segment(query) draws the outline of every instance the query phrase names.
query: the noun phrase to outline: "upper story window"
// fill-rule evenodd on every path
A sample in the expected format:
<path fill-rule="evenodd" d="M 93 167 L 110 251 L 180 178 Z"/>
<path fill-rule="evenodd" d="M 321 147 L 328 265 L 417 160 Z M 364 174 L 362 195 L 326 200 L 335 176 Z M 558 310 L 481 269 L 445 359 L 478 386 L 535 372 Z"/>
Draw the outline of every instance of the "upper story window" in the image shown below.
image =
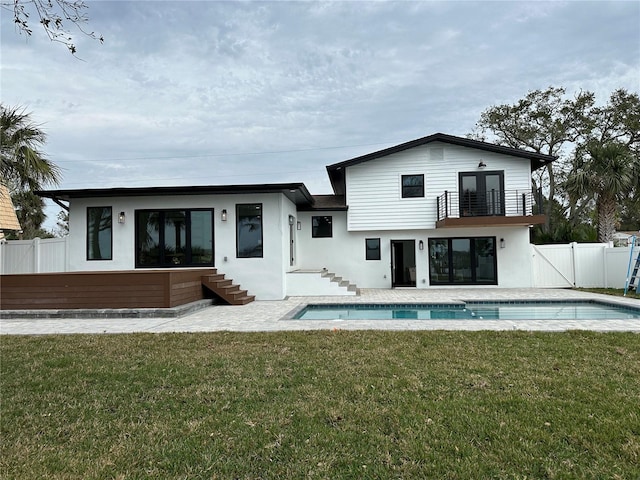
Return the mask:
<path fill-rule="evenodd" d="M 263 229 L 262 204 L 236 204 L 237 240 L 237 258 L 258 258 L 263 257 Z"/>
<path fill-rule="evenodd" d="M 402 175 L 402 198 L 409 198 L 424 197 L 424 174 L 418 175 Z"/>
<path fill-rule="evenodd" d="M 87 260 L 112 260 L 112 207 L 87 207 Z"/>
<path fill-rule="evenodd" d="M 332 237 L 332 216 L 312 216 L 312 238 L 323 238 Z"/>

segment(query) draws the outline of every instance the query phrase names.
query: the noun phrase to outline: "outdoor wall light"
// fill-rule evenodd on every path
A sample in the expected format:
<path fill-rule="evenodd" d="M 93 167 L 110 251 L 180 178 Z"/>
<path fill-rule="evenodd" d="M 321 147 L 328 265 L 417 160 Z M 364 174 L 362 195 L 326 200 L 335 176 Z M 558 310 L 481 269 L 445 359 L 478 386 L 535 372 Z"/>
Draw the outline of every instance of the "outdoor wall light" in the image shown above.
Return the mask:
<path fill-rule="evenodd" d="M 504 238 L 501 238 L 500 241 L 500 247 L 501 249 L 505 248 L 505 242 Z"/>
<path fill-rule="evenodd" d="M 297 224 L 297 230 L 301 230 L 302 229 L 302 225 L 300 221 L 298 221 Z"/>
<path fill-rule="evenodd" d="M 289 225 L 294 225 L 295 221 L 295 217 L 291 215 L 290 214 L 288 218 L 289 222 Z"/>
<path fill-rule="evenodd" d="M 478 165 L 478 168 L 485 168 L 487 165 L 482 161 L 480 161 Z"/>
<path fill-rule="evenodd" d="M 124 211 L 121 211 L 118 216 L 118 223 L 123 224 L 125 223 L 126 216 Z"/>
<path fill-rule="evenodd" d="M 419 250 L 424 250 L 424 243 L 421 239 L 418 244 Z"/>
<path fill-rule="evenodd" d="M 223 209 L 221 213 L 221 220 L 224 222 L 228 221 L 227 220 L 227 210 L 225 209 Z"/>

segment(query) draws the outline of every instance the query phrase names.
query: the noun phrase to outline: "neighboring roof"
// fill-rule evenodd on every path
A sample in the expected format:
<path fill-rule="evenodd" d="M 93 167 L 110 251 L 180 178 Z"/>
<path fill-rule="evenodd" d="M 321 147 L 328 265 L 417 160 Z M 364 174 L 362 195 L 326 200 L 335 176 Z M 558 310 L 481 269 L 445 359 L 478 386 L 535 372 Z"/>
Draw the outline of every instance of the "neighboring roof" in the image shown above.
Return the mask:
<path fill-rule="evenodd" d="M 435 142 L 440 142 L 518 157 L 530 160 L 532 171 L 550 163 L 557 159 L 557 157 L 504 146 L 497 145 L 476 140 L 439 133 L 424 137 L 341 162 L 327 166 L 327 170 L 333 189 L 336 194 L 345 194 L 345 184 L 344 169 L 348 167 L 403 151 L 412 148 Z"/>
<path fill-rule="evenodd" d="M 346 199 L 345 195 L 313 195 L 314 203 L 311 205 L 299 208 L 298 211 L 332 211 L 347 210 Z"/>
<path fill-rule="evenodd" d="M 287 184 L 259 184 L 237 185 L 191 186 L 110 188 L 98 189 L 52 190 L 34 192 L 39 196 L 59 201 L 69 201 L 73 198 L 122 197 L 181 195 L 205 195 L 265 193 L 282 193 L 299 207 L 313 204 L 313 198 L 303 183 L 289 183 Z"/>
<path fill-rule="evenodd" d="M 19 231 L 22 229 L 17 218 L 8 188 L 4 185 L 0 185 L 0 230 L 12 230 Z"/>

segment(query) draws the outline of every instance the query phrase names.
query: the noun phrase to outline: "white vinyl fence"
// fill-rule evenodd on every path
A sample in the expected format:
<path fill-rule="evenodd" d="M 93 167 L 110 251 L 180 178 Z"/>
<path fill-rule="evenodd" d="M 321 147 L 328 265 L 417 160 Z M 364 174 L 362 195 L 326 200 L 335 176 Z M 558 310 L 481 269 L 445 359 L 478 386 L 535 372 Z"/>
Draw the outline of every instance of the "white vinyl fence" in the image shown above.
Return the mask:
<path fill-rule="evenodd" d="M 584 244 L 573 243 L 560 245 L 531 245 L 533 277 L 533 286 L 541 288 L 560 288 L 583 287 L 606 288 L 624 288 L 627 275 L 631 247 L 611 247 L 606 244 Z M 0 243 L 0 274 L 27 273 L 63 272 L 68 270 L 68 242 L 66 238 L 40 239 Z M 635 247 L 634 260 L 640 252 L 640 247 Z"/>
<path fill-rule="evenodd" d="M 531 245 L 532 251 L 533 283 L 535 287 L 546 288 L 588 287 L 595 288 L 623 288 L 626 281 L 631 247 L 611 247 L 606 244 L 595 243 L 587 244 L 572 243 L 559 245 Z M 636 247 L 633 254 L 634 259 L 637 258 L 640 248 Z"/>
<path fill-rule="evenodd" d="M 62 238 L 42 239 L 8 241 L 5 243 L 0 243 L 0 273 L 5 274 L 31 273 L 63 272 L 68 270 L 68 244 L 67 237 Z"/>

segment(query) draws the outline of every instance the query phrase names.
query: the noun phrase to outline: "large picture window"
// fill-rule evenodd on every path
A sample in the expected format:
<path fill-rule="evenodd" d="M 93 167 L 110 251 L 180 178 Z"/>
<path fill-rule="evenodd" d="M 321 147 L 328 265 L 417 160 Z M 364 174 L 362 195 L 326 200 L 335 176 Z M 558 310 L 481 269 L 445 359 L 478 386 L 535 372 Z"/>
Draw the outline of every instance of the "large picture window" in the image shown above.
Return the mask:
<path fill-rule="evenodd" d="M 213 251 L 213 209 L 180 209 L 178 210 L 140 210 L 135 212 L 136 232 L 136 267 L 173 267 L 196 266 L 213 266 L 214 262 Z"/>
<path fill-rule="evenodd" d="M 312 238 L 328 238 L 332 237 L 332 216 L 312 216 Z"/>
<path fill-rule="evenodd" d="M 449 285 L 454 284 L 469 285 L 474 284 L 497 285 L 497 267 L 495 251 L 496 237 L 472 237 L 470 238 L 443 238 L 429 239 L 429 268 L 431 285 Z"/>
<path fill-rule="evenodd" d="M 402 175 L 401 181 L 402 183 L 402 198 L 409 198 L 424 197 L 424 175 L 420 174 L 421 175 Z"/>
<path fill-rule="evenodd" d="M 112 260 L 112 207 L 89 207 L 87 210 L 87 260 Z"/>
<path fill-rule="evenodd" d="M 263 257 L 263 227 L 262 204 L 237 204 L 236 209 L 237 250 L 237 258 L 258 258 Z"/>

